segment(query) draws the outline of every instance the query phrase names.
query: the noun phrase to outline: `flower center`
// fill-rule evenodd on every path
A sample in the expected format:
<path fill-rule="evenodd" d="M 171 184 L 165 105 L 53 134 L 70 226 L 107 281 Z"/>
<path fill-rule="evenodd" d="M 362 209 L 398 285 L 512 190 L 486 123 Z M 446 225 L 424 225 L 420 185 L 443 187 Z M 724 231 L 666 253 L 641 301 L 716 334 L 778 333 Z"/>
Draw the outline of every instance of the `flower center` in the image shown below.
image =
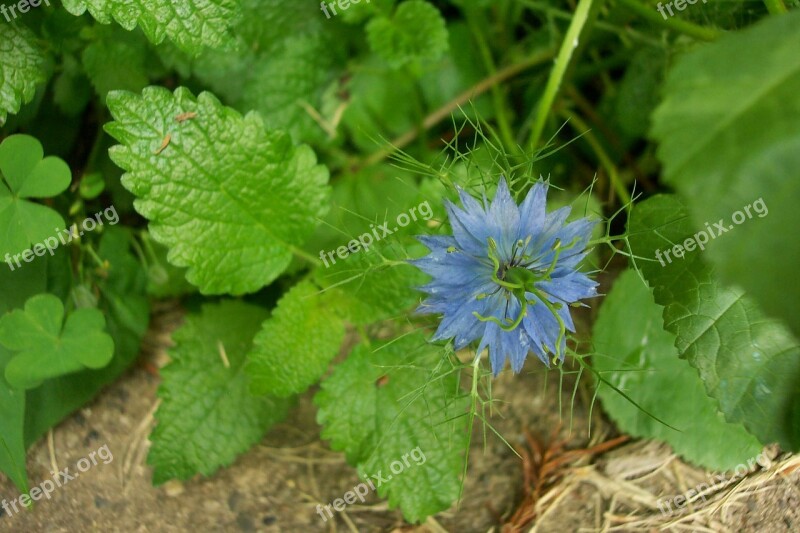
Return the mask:
<path fill-rule="evenodd" d="M 554 253 L 551 263 L 547 269 L 531 269 L 532 264 L 536 261 L 524 253 L 531 239 L 531 235 L 524 240 L 518 240 L 512 250 L 512 256 L 510 260 L 501 262 L 497 245 L 493 238 L 488 238 L 488 257 L 493 265 L 493 271 L 492 280 L 498 285 L 497 289 L 493 294 L 500 290 L 505 290 L 506 304 L 503 321 L 493 316 L 483 316 L 476 311 L 472 314 L 479 320 L 485 322 L 494 322 L 504 331 L 512 331 L 518 327 L 527 315 L 529 304 L 534 305 L 539 301 L 543 303 L 554 316 L 559 324 L 560 333 L 557 343 L 556 351 L 560 351 L 560 342 L 566 332 L 565 325 L 558 312 L 562 308 L 562 303 L 551 303 L 543 292 L 536 287 L 536 283 L 549 280 L 557 264 L 562 250 L 571 248 L 577 244 L 578 238 L 574 239 L 568 246 L 562 248 L 560 239 L 556 239 L 551 249 Z M 520 306 L 520 311 L 515 320 L 508 316 L 508 308 L 512 298 L 516 299 Z M 476 299 L 484 299 L 490 294 L 479 294 Z M 528 300 L 527 293 L 533 294 L 535 298 Z"/>

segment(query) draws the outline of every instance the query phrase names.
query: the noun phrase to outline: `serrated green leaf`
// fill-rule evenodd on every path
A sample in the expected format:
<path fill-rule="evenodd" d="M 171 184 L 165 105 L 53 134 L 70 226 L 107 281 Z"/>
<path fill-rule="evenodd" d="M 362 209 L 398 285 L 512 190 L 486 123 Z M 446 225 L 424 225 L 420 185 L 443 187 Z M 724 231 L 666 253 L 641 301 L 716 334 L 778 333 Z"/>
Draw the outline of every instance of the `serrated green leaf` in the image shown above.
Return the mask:
<path fill-rule="evenodd" d="M 285 294 L 276 307 L 271 318 L 265 321 L 254 341 L 253 349 L 248 355 L 249 364 L 246 369 L 251 378 L 251 389 L 256 394 L 269 394 L 279 397 L 287 397 L 301 393 L 320 379 L 327 369 L 330 362 L 337 354 L 344 338 L 345 331 L 343 322 L 333 310 L 335 303 L 328 294 L 322 293 L 310 282 L 301 282 Z"/>
<path fill-rule="evenodd" d="M 322 437 L 331 440 L 332 449 L 344 451 L 349 462 L 356 466 L 362 476 L 390 476 L 385 483 L 377 487 L 379 496 L 388 498 L 390 507 L 399 506 L 406 520 L 416 522 L 448 508 L 458 498 L 460 486 L 459 477 L 463 467 L 463 454 L 467 447 L 466 417 L 462 416 L 466 411 L 467 405 L 459 390 L 457 376 L 440 348 L 427 344 L 422 334 L 412 334 L 372 348 L 359 345 L 323 384 L 314 401 L 319 407 L 318 422 L 323 425 Z M 391 467 L 394 462 L 401 462 L 414 450 L 425 459 L 419 464 L 410 463 L 399 473 Z"/>
<path fill-rule="evenodd" d="M 173 361 L 162 370 L 163 381 L 158 394 L 162 403 L 155 416 L 159 423 L 151 435 L 152 446 L 147 462 L 154 467 L 153 482 L 158 485 L 170 479 L 187 479 L 199 472 L 206 476 L 227 465 L 264 436 L 268 428 L 285 417 L 289 405 L 287 400 L 251 396 L 244 368 L 245 356 L 252 345 L 252 339 L 267 314 L 264 309 L 237 301 L 224 301 L 218 304 L 204 305 L 200 314 L 188 315 L 185 324 L 172 336 L 177 346 L 169 352 Z"/>
<path fill-rule="evenodd" d="M 37 43 L 35 35 L 25 27 L 3 22 L 0 26 L 0 127 L 4 124 L 8 113 L 17 113 L 20 109 L 21 105 L 29 102 L 33 99 L 37 85 L 45 80 L 46 75 L 44 67 L 45 61 L 45 55 Z"/>
<path fill-rule="evenodd" d="M 282 0 L 244 0 L 242 4 L 243 18 L 234 29 L 236 44 L 234 51 L 209 51 L 192 60 L 167 53 L 163 57 L 165 61 L 178 67 L 186 76 L 190 74 L 200 80 L 226 103 L 242 111 L 254 110 L 259 112 L 268 127 L 288 131 L 296 141 L 315 142 L 326 139 L 325 131 L 309 113 L 309 107 L 321 111 L 321 100 L 324 91 L 334 80 L 343 67 L 344 50 L 335 30 L 320 12 L 319 5 L 312 2 L 286 2 Z"/>
<path fill-rule="evenodd" d="M 152 43 L 159 44 L 167 37 L 183 50 L 195 54 L 200 52 L 204 47 L 221 48 L 230 40 L 229 29 L 239 15 L 239 4 L 234 0 L 204 0 L 199 2 L 190 0 L 63 0 L 64 8 L 77 17 L 88 11 L 99 23 L 108 24 L 114 21 L 130 32 L 138 25 Z"/>
<path fill-rule="evenodd" d="M 383 58 L 392 68 L 399 68 L 410 62 L 431 61 L 438 59 L 448 48 L 448 34 L 444 19 L 438 9 L 428 2 L 421 0 L 410 0 L 400 4 L 391 18 L 383 17 L 374 17 L 366 27 L 368 40 L 373 51 Z"/>
<path fill-rule="evenodd" d="M 759 453 L 762 445 L 739 424 L 728 424 L 717 408 L 717 402 L 706 395 L 702 380 L 688 362 L 679 358 L 674 344 L 676 335 L 663 330 L 662 307 L 656 304 L 651 292 L 634 271 L 627 271 L 615 281 L 611 291 L 605 298 L 593 328 L 594 353 L 591 365 L 612 385 L 626 394 L 642 408 L 637 407 L 605 383 L 600 383 L 598 393 L 605 409 L 623 431 L 637 437 L 660 439 L 670 444 L 676 452 L 692 462 L 717 470 L 729 470 Z M 679 430 L 675 430 L 653 419 L 648 413 Z"/>
<path fill-rule="evenodd" d="M 743 287 L 769 313 L 785 321 L 800 336 L 800 285 L 786 281 L 794 278 L 800 259 L 800 242 L 785 233 L 800 226 L 800 181 L 797 170 L 800 159 L 800 38 L 800 12 L 791 12 L 785 16 L 769 17 L 752 28 L 727 35 L 684 56 L 669 74 L 664 92 L 666 98 L 654 115 L 653 136 L 659 140 L 658 154 L 664 165 L 664 179 L 686 197 L 695 225 L 713 224 L 720 220 L 736 229 L 709 243 L 708 259 L 714 263 L 723 281 Z M 757 214 L 751 206 L 761 199 L 769 214 Z M 740 225 L 730 224 L 737 210 L 742 216 Z M 749 217 L 744 211 L 745 206 L 752 211 Z"/>
<path fill-rule="evenodd" d="M 664 250 L 672 248 L 674 243 L 683 243 L 698 231 L 691 225 L 687 208 L 677 196 L 657 195 L 635 206 L 629 224 L 630 241 L 634 254 L 645 259 L 636 261 L 654 292 L 656 302 L 664 307 L 664 328 L 677 335 L 675 343 L 681 356 L 697 369 L 709 395 L 719 401 L 719 406 L 729 422 L 742 424 L 764 444 L 779 442 L 783 448 L 796 450 L 800 448 L 800 344 L 780 321 L 766 317 L 757 304 L 740 289 L 724 287 L 716 278 L 712 268 L 705 263 L 702 250 L 698 249 L 685 253 L 684 258 L 664 257 Z"/>
<path fill-rule="evenodd" d="M 314 152 L 305 145 L 294 147 L 288 134 L 266 130 L 260 117 L 254 112 L 243 117 L 232 109 L 225 107 L 210 93 L 202 93 L 196 98 L 184 87 L 172 93 L 160 87 L 148 87 L 140 96 L 123 92 L 109 93 L 108 105 L 116 121 L 106 125 L 107 131 L 122 144 L 109 150 L 113 161 L 127 171 L 122 183 L 139 198 L 135 204 L 137 211 L 150 220 L 150 232 L 154 239 L 170 248 L 168 259 L 175 266 L 188 267 L 187 278 L 205 294 L 241 294 L 256 291 L 272 281 L 284 271 L 301 244 L 312 232 L 327 208 L 325 204 L 328 193 L 326 168 L 317 164 Z M 195 112 L 193 118 L 177 122 L 175 118 Z"/>
<path fill-rule="evenodd" d="M 24 200 L 26 198 L 44 198 L 57 195 L 65 190 L 71 182 L 71 172 L 65 161 L 53 156 L 43 157 L 43 147 L 36 138 L 26 135 L 10 135 L 0 145 L 0 170 L 3 180 L 0 180 L 0 225 L 4 230 L 0 235 L 0 254 L 18 254 L 53 235 L 59 228 L 63 228 L 65 224 L 61 215 L 48 207 Z M 16 268 L 22 266 L 17 259 L 14 263 Z"/>
<path fill-rule="evenodd" d="M 27 300 L 24 310 L 16 310 L 0 318 L 0 344 L 17 354 L 6 365 L 5 378 L 13 386 L 24 389 L 36 387 L 45 379 L 67 374 L 86 368 L 102 368 L 111 360 L 114 348 L 113 340 L 104 332 L 105 322 L 103 315 L 95 309 L 79 309 L 70 314 L 64 323 L 64 308 L 61 300 L 51 294 L 41 294 Z"/>
<path fill-rule="evenodd" d="M 124 90 L 138 92 L 148 85 L 149 80 L 145 66 L 148 56 L 147 43 L 141 35 L 122 31 L 104 31 L 96 30 L 95 37 L 83 50 L 81 58 L 84 69 L 97 94 L 104 99 L 111 90 Z"/>

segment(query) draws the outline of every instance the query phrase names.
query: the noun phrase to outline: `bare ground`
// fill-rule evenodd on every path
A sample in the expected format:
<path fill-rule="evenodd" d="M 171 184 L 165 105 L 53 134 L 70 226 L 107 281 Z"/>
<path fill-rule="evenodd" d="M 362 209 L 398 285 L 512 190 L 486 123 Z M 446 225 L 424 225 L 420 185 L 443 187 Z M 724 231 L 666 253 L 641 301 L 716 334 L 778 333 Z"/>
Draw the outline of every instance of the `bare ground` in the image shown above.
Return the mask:
<path fill-rule="evenodd" d="M 658 498 L 672 499 L 713 478 L 714 474 L 691 466 L 677 458 L 666 445 L 644 441 L 624 441 L 595 407 L 589 427 L 590 390 L 579 386 L 574 409 L 570 409 L 574 380 L 566 375 L 560 394 L 558 374 L 538 372 L 519 376 L 503 375 L 495 383 L 494 396 L 505 401 L 492 423 L 524 457 L 524 461 L 498 439 L 490 436 L 485 445 L 478 427 L 470 451 L 470 468 L 461 503 L 414 528 L 403 522 L 400 513 L 370 495 L 365 505 L 351 505 L 334 520 L 323 521 L 315 510 L 317 504 L 331 502 L 360 482 L 354 470 L 320 438 L 312 402 L 313 390 L 303 396 L 288 421 L 274 428 L 263 442 L 211 477 L 153 488 L 146 456 L 159 379 L 154 368 L 163 364 L 170 333 L 180 321 L 180 313 L 170 307 L 155 316 L 141 362 L 88 406 L 65 421 L 29 451 L 28 466 L 32 486 L 50 477 L 54 461 L 60 469 L 70 465 L 72 473 L 79 460 L 107 443 L 115 459 L 107 464 L 100 462 L 29 511 L 0 516 L 0 532 L 152 532 L 402 531 L 461 532 L 508 531 L 566 532 L 571 531 L 717 531 L 788 532 L 800 530 L 800 458 L 770 450 L 773 465 L 734 479 L 673 512 L 661 513 Z M 0 474 L 0 494 L 8 499 L 18 496 L 12 484 Z"/>

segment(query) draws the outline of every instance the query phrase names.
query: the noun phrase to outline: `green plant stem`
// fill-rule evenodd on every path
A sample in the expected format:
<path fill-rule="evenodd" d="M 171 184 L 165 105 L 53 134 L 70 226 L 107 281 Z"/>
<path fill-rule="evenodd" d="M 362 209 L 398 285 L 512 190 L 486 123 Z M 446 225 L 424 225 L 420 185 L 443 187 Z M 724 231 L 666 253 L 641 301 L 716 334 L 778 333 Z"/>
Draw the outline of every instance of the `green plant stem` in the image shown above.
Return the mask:
<path fill-rule="evenodd" d="M 594 0 L 580 0 L 569 27 L 563 41 L 554 66 L 548 79 L 544 92 L 535 112 L 536 116 L 530 139 L 528 144 L 533 151 L 537 150 L 545 125 L 548 116 L 559 90 L 562 81 L 573 56 L 574 51 L 578 45 L 578 40 L 588 19 Z"/>
<path fill-rule="evenodd" d="M 787 8 L 783 0 L 764 0 L 764 3 L 767 9 L 770 14 L 784 14 L 788 12 Z"/>
<path fill-rule="evenodd" d="M 651 22 L 662 26 L 677 32 L 705 41 L 714 41 L 721 35 L 720 31 L 713 28 L 709 28 L 673 17 L 664 18 L 656 9 L 643 5 L 637 0 L 619 0 L 620 3 L 643 18 Z M 780 0 L 766 0 L 769 1 L 782 1 Z"/>
<path fill-rule="evenodd" d="M 608 173 L 610 182 L 615 191 L 625 205 L 630 203 L 631 197 L 625 186 L 621 181 L 616 167 L 597 138 L 591 130 L 588 124 L 576 114 L 565 111 L 561 115 L 575 125 L 595 153 L 601 165 Z"/>
<path fill-rule="evenodd" d="M 509 150 L 516 150 L 516 145 L 508 118 L 506 102 L 502 91 L 500 85 L 496 84 L 491 87 L 491 93 L 501 137 L 503 142 Z M 489 76 L 495 76 L 497 73 L 496 66 L 482 29 L 476 19 L 476 12 L 472 9 L 466 9 L 468 25 L 474 37 L 479 48 L 482 60 Z"/>

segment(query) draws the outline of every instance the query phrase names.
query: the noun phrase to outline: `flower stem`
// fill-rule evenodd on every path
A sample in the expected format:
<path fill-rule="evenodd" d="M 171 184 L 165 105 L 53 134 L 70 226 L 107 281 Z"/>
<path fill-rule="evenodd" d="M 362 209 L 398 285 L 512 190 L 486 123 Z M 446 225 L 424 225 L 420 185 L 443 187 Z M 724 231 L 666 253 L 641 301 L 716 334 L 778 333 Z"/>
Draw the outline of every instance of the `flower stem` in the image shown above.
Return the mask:
<path fill-rule="evenodd" d="M 586 122 L 576 114 L 565 111 L 562 114 L 567 120 L 573 122 L 580 131 L 592 149 L 595 153 L 600 163 L 609 175 L 609 179 L 613 188 L 622 201 L 623 205 L 629 204 L 631 200 L 631 196 L 621 181 L 616 167 L 606 152 L 602 145 L 595 136 Z"/>

